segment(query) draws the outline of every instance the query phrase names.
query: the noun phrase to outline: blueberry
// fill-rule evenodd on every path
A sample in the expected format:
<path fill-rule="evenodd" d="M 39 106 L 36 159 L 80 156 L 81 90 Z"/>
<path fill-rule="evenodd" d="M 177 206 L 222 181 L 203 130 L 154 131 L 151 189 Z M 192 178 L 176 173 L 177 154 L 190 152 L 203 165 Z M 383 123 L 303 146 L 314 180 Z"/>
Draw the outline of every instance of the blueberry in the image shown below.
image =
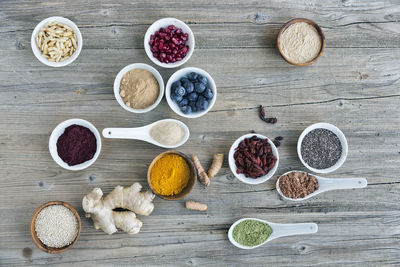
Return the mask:
<path fill-rule="evenodd" d="M 185 88 L 181 86 L 178 86 L 175 90 L 174 92 L 175 94 L 180 96 L 184 96 L 186 92 Z"/>
<path fill-rule="evenodd" d="M 185 98 L 183 99 L 179 102 L 179 106 L 183 107 L 184 106 L 188 105 L 189 101 L 189 100 Z"/>
<path fill-rule="evenodd" d="M 198 81 L 199 82 L 205 85 L 207 85 L 208 81 L 207 78 L 201 75 L 199 75 L 197 79 Z"/>
<path fill-rule="evenodd" d="M 183 84 L 187 83 L 188 81 L 189 83 L 189 79 L 185 77 L 184 77 L 180 79 L 180 82 Z"/>
<path fill-rule="evenodd" d="M 198 97 L 198 94 L 195 92 L 193 92 L 188 95 L 188 100 L 191 101 L 197 101 Z"/>
<path fill-rule="evenodd" d="M 197 111 L 196 102 L 194 101 L 190 101 L 189 104 L 190 108 L 191 106 L 192 112 L 196 112 Z"/>
<path fill-rule="evenodd" d="M 184 114 L 188 114 L 192 112 L 192 110 L 191 106 L 186 105 L 184 106 L 183 106 L 180 108 L 181 110 Z"/>
<path fill-rule="evenodd" d="M 189 80 L 193 81 L 193 82 L 197 80 L 198 76 L 198 74 L 194 72 L 191 72 L 188 76 Z"/>
<path fill-rule="evenodd" d="M 194 87 L 196 92 L 199 93 L 203 93 L 205 91 L 206 87 L 204 84 L 200 83 L 195 83 Z"/>
<path fill-rule="evenodd" d="M 181 85 L 180 81 L 176 81 L 172 83 L 171 87 L 173 91 L 179 86 Z"/>
<path fill-rule="evenodd" d="M 199 96 L 197 101 L 196 104 L 197 109 L 203 111 L 207 109 L 208 107 L 208 103 L 206 99 L 202 96 Z"/>
<path fill-rule="evenodd" d="M 210 100 L 212 99 L 214 95 L 213 91 L 209 88 L 208 88 L 204 91 L 203 95 L 206 99 Z"/>
<path fill-rule="evenodd" d="M 183 97 L 180 95 L 172 94 L 171 97 L 172 100 L 178 103 L 182 101 Z"/>
<path fill-rule="evenodd" d="M 189 94 L 193 92 L 194 90 L 194 86 L 192 82 L 188 81 L 184 83 L 183 86 L 186 90 L 186 93 Z"/>

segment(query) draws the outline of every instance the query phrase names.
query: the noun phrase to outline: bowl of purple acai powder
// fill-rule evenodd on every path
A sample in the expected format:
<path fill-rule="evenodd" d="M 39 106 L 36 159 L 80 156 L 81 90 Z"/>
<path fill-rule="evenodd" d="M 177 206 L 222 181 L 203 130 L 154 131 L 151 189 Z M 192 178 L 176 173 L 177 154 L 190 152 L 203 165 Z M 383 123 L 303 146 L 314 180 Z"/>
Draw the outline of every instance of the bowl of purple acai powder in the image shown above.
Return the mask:
<path fill-rule="evenodd" d="M 65 169 L 77 171 L 78 170 L 82 170 L 93 164 L 99 156 L 101 148 L 101 137 L 95 126 L 91 123 L 82 119 L 69 119 L 58 124 L 53 131 L 49 139 L 49 150 L 52 157 L 57 164 Z"/>

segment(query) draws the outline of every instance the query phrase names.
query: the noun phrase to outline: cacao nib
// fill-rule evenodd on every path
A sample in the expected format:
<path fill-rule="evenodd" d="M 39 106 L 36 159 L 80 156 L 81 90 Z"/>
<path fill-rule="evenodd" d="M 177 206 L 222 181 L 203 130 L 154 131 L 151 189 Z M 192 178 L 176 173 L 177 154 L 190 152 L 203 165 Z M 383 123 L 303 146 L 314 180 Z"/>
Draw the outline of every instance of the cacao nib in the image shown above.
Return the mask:
<path fill-rule="evenodd" d="M 235 164 L 237 168 L 237 174 L 243 174 L 247 177 L 254 178 L 258 178 L 267 174 L 274 166 L 277 160 L 272 151 L 271 146 L 267 139 L 261 139 L 256 136 L 252 136 L 241 141 L 236 149 L 234 154 Z"/>

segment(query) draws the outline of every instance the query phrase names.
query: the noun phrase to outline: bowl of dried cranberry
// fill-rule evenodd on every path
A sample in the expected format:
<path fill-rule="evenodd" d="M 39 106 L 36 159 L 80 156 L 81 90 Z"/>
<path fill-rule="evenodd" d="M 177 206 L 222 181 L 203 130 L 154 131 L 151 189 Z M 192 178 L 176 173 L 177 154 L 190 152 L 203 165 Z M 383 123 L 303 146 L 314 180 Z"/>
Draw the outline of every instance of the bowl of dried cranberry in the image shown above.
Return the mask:
<path fill-rule="evenodd" d="M 192 67 L 188 67 L 176 71 L 168 80 L 165 91 L 165 97 L 171 109 L 180 116 L 188 118 L 197 118 L 203 116 L 212 108 L 216 101 L 217 93 L 216 85 L 213 79 L 209 73 L 199 68 Z"/>
<path fill-rule="evenodd" d="M 195 44 L 194 35 L 189 26 L 182 21 L 175 18 L 164 18 L 154 22 L 148 29 L 144 38 L 144 45 L 147 56 L 156 64 L 165 68 L 174 68 L 182 65 L 189 60 L 194 50 Z"/>
<path fill-rule="evenodd" d="M 278 150 L 272 141 L 268 137 L 258 134 L 246 134 L 237 139 L 231 146 L 228 159 L 230 168 L 233 174 L 241 181 L 248 184 L 260 184 L 272 178 L 278 168 L 279 158 Z"/>

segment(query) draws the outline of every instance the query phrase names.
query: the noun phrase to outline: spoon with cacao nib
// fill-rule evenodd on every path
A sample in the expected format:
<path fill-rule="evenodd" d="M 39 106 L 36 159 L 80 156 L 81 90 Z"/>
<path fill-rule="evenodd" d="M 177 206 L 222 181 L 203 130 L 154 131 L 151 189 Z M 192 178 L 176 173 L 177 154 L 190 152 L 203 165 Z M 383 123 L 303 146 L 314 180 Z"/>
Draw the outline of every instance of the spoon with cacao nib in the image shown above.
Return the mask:
<path fill-rule="evenodd" d="M 289 171 L 280 176 L 277 180 L 276 184 L 276 188 L 279 194 L 282 198 L 286 200 L 297 201 L 305 200 L 319 194 L 324 192 L 333 190 L 346 189 L 365 188 L 367 185 L 367 180 L 364 178 L 326 178 L 315 175 L 310 174 L 306 172 L 300 171 Z"/>

